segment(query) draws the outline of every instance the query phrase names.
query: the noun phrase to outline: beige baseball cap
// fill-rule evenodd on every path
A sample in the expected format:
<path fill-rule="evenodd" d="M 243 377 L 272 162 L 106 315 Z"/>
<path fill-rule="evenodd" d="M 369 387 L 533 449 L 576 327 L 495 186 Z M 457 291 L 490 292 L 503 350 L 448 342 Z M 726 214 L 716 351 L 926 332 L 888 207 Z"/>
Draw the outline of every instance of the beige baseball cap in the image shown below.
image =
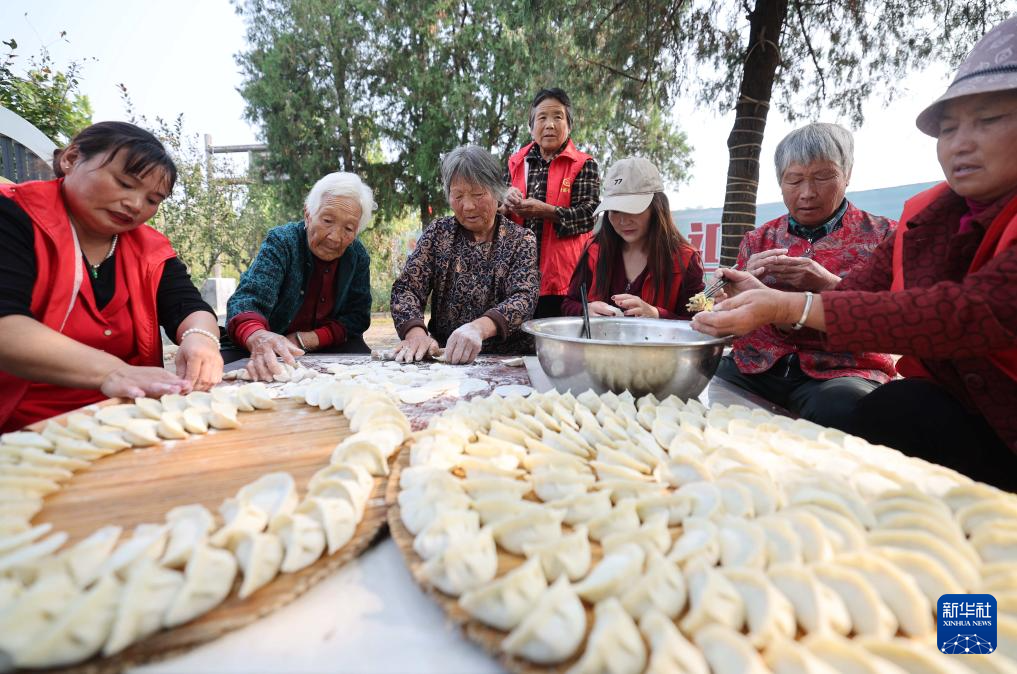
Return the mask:
<path fill-rule="evenodd" d="M 655 193 L 664 191 L 663 180 L 657 168 L 647 159 L 640 157 L 630 157 L 618 161 L 611 166 L 602 183 L 602 200 L 593 215 L 606 211 L 616 211 L 633 214 L 642 212 L 649 207 Z"/>

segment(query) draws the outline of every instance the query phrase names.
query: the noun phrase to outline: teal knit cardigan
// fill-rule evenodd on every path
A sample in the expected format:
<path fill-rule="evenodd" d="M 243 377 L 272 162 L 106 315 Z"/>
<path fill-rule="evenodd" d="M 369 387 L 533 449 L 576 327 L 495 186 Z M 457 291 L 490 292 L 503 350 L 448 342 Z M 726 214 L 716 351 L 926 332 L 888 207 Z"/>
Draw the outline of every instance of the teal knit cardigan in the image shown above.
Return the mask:
<path fill-rule="evenodd" d="M 241 313 L 253 311 L 265 316 L 272 332 L 283 334 L 292 322 L 304 300 L 307 285 L 313 269 L 313 257 L 307 242 L 305 222 L 297 220 L 271 229 L 250 268 L 241 275 L 239 286 L 227 303 L 227 321 Z M 348 337 L 362 335 L 370 325 L 371 294 L 370 285 L 370 256 L 361 242 L 356 238 L 339 260 L 336 276 L 336 302 L 329 317 L 339 322 L 345 327 Z"/>

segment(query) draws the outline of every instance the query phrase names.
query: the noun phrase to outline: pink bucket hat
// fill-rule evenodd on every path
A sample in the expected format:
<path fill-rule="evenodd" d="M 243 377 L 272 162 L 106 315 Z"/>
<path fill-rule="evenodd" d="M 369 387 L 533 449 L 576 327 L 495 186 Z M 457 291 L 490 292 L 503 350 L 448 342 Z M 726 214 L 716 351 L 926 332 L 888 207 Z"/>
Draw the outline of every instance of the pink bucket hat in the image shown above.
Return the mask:
<path fill-rule="evenodd" d="M 943 102 L 969 95 L 1010 90 L 1017 90 L 1017 15 L 998 25 L 981 38 L 960 66 L 953 81 L 945 93 L 918 115 L 915 125 L 925 134 L 936 138 L 939 134 L 939 119 Z"/>

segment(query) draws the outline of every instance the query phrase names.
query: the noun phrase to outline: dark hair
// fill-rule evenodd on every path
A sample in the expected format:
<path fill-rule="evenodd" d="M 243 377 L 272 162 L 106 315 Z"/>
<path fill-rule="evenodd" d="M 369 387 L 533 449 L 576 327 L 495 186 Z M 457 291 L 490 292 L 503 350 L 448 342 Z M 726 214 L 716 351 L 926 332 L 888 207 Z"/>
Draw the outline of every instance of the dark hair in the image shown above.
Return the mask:
<path fill-rule="evenodd" d="M 538 105 L 545 100 L 550 99 L 556 100 L 565 107 L 567 123 L 570 129 L 573 127 L 573 122 L 571 101 L 567 93 L 563 90 L 559 88 L 546 88 L 540 90 L 535 96 L 531 104 L 529 114 L 529 129 L 533 128 L 535 117 L 535 110 Z"/>
<path fill-rule="evenodd" d="M 650 215 L 647 232 L 647 267 L 656 282 L 655 296 L 657 303 L 666 301 L 672 290 L 674 259 L 680 255 L 681 248 L 691 246 L 674 223 L 666 194 L 657 191 L 653 197 L 649 207 Z M 606 211 L 602 216 L 599 230 L 590 242 L 599 245 L 600 252 L 591 282 L 588 259 L 589 247 L 584 251 L 573 274 L 573 281 L 585 282 L 589 288 L 597 288 L 600 293 L 607 293 L 611 283 L 612 265 L 620 260 L 624 241 L 614 229 L 609 220 L 609 215 Z M 684 281 L 684 263 L 682 263 L 682 281 Z"/>
<path fill-rule="evenodd" d="M 163 145 L 153 134 L 135 125 L 124 122 L 108 121 L 94 124 L 84 129 L 74 136 L 65 148 L 54 151 L 53 160 L 53 170 L 57 177 L 63 177 L 64 173 L 60 166 L 60 158 L 71 146 L 76 146 L 84 159 L 107 153 L 103 166 L 111 162 L 121 150 L 126 152 L 124 167 L 127 174 L 141 178 L 153 169 L 162 169 L 166 173 L 169 184 L 169 191 L 173 190 L 177 176 L 176 166 Z"/>

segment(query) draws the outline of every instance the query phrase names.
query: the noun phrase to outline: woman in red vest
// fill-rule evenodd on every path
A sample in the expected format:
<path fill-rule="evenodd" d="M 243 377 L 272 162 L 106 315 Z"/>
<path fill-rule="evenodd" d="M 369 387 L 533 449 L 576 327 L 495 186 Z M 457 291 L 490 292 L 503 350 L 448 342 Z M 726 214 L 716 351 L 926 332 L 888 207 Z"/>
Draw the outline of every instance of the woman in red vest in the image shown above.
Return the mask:
<path fill-rule="evenodd" d="M 886 383 L 859 401 L 849 430 L 867 439 L 955 468 L 969 476 L 1017 491 L 1017 150 L 1017 17 L 1013 17 L 986 34 L 967 57 L 946 93 L 918 115 L 917 127 L 937 140 L 937 155 L 947 181 L 908 200 L 897 231 L 877 248 L 871 259 L 832 289 L 819 294 L 782 292 L 764 288 L 752 275 L 724 269 L 734 297 L 718 304 L 715 312 L 696 315 L 693 326 L 711 334 L 744 334 L 766 323 L 788 323 L 823 330 L 830 351 L 871 351 L 903 354 L 897 369 L 907 378 Z"/>
<path fill-rule="evenodd" d="M 690 298 L 704 289 L 703 268 L 700 253 L 686 241 L 674 224 L 660 173 L 651 162 L 643 158 L 627 158 L 617 162 L 608 170 L 603 201 L 595 212 L 604 212 L 604 220 L 577 264 L 562 310 L 563 315 L 582 315 L 580 286 L 587 285 L 590 315 L 603 316 L 623 315 L 639 317 L 673 319 L 690 317 L 686 306 Z"/>
<path fill-rule="evenodd" d="M 209 388 L 221 379 L 222 367 L 215 314 L 202 300 L 165 236 L 144 224 L 173 189 L 177 170 L 163 146 L 152 134 L 128 123 L 104 122 L 87 127 L 54 157 L 55 180 L 0 186 L 0 430 L 6 431 L 110 397 L 156 396 Z M 175 374 L 163 368 L 160 323 L 179 345 Z"/>
<path fill-rule="evenodd" d="M 510 186 L 504 199 L 502 212 L 518 224 L 525 226 L 535 234 L 541 279 L 540 294 L 534 318 L 560 316 L 562 303 L 567 292 L 571 276 L 589 238 L 595 222 L 594 211 L 599 201 L 600 180 L 597 162 L 590 156 L 577 150 L 570 137 L 572 126 L 572 112 L 570 98 L 562 89 L 542 89 L 534 98 L 530 108 L 529 125 L 532 141 L 509 158 L 507 180 Z"/>

